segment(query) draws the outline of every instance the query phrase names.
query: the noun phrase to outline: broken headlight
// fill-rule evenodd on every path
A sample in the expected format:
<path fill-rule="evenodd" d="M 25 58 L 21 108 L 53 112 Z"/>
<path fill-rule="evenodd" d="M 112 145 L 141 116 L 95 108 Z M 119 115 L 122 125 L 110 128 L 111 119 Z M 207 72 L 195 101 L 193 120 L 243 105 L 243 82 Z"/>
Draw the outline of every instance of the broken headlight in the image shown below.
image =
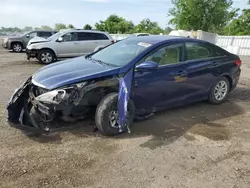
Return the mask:
<path fill-rule="evenodd" d="M 52 104 L 59 104 L 63 103 L 68 104 L 73 104 L 77 105 L 79 101 L 80 97 L 80 90 L 88 83 L 86 82 L 82 82 L 68 87 L 62 88 L 61 88 L 47 92 L 36 97 L 36 100 L 43 103 Z"/>

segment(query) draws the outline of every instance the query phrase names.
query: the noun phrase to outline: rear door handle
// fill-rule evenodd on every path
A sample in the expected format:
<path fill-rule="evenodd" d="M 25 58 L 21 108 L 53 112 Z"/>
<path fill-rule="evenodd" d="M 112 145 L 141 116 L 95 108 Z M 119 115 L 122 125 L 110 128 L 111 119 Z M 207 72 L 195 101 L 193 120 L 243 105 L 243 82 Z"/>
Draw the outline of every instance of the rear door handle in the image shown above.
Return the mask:
<path fill-rule="evenodd" d="M 79 42 L 74 42 L 74 44 L 79 44 Z"/>
<path fill-rule="evenodd" d="M 213 62 L 208 65 L 210 67 L 214 67 L 218 66 L 218 63 L 217 62 Z"/>
<path fill-rule="evenodd" d="M 179 71 L 176 73 L 176 77 L 177 76 L 183 77 L 187 75 L 187 72 L 185 71 Z"/>

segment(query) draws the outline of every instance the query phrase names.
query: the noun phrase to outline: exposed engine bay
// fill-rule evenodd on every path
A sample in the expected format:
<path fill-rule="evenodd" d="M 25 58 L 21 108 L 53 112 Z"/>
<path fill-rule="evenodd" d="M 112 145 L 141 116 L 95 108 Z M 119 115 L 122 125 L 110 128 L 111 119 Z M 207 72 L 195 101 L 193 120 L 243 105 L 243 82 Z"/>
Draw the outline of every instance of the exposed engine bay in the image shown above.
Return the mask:
<path fill-rule="evenodd" d="M 72 119 L 76 119 L 80 118 L 94 110 L 103 97 L 108 93 L 118 91 L 119 83 L 118 79 L 115 77 L 97 80 L 83 82 L 64 87 L 51 90 L 46 89 L 41 87 L 37 83 L 33 82 L 31 77 L 24 83 L 15 91 L 8 104 L 8 121 L 13 124 L 20 124 L 22 127 L 31 131 L 39 131 L 46 132 L 53 128 L 53 125 L 56 120 L 61 119 L 65 121 L 72 121 Z"/>

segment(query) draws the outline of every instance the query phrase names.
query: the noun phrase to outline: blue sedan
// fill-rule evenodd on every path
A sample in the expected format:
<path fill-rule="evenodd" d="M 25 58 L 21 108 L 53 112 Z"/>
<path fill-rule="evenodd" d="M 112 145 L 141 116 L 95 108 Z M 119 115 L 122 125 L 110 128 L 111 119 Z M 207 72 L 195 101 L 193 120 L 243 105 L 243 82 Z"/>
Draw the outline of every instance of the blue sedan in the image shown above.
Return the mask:
<path fill-rule="evenodd" d="M 31 131 L 39 131 L 46 132 L 54 128 L 55 121 L 71 119 L 80 119 L 94 111 L 95 115 L 96 126 L 101 133 L 108 135 L 115 135 L 125 131 L 129 127 L 131 126 L 135 118 L 145 117 L 151 113 L 169 108 L 196 102 L 206 100 L 213 104 L 220 104 L 224 102 L 229 93 L 236 87 L 241 73 L 241 61 L 239 57 L 226 51 L 220 47 L 204 41 L 187 38 L 168 36 L 144 36 L 142 37 L 130 38 L 111 45 L 101 50 L 88 55 L 63 61 L 46 66 L 39 70 L 15 91 L 8 104 L 8 119 L 10 123 L 16 127 Z M 125 83 L 126 93 L 130 96 L 126 108 L 127 111 L 126 116 L 125 126 L 121 126 L 119 119 L 119 109 L 124 107 L 119 105 L 122 79 Z M 130 74 L 128 81 L 124 79 Z M 35 111 L 36 116 L 33 117 Z"/>

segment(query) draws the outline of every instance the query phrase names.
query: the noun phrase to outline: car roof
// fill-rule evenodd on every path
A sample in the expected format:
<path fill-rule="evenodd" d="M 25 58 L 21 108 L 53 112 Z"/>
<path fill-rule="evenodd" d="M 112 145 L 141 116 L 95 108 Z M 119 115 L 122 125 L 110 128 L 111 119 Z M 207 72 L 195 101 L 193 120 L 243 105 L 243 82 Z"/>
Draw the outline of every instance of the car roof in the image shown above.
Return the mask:
<path fill-rule="evenodd" d="M 84 32 L 99 33 L 108 34 L 108 32 L 105 32 L 97 30 L 91 30 L 77 29 L 63 29 L 59 31 L 64 32 Z"/>
<path fill-rule="evenodd" d="M 163 35 L 151 35 L 149 36 L 141 36 L 133 38 L 125 39 L 128 40 L 133 40 L 139 42 L 143 42 L 148 43 L 153 45 L 154 44 L 160 43 L 161 42 L 170 40 L 181 41 L 185 42 L 187 41 L 204 42 L 206 42 L 201 40 L 195 39 L 184 37 L 177 36 Z"/>
<path fill-rule="evenodd" d="M 35 32 L 33 31 L 38 32 L 58 32 L 55 30 L 34 30 L 29 32 Z"/>

